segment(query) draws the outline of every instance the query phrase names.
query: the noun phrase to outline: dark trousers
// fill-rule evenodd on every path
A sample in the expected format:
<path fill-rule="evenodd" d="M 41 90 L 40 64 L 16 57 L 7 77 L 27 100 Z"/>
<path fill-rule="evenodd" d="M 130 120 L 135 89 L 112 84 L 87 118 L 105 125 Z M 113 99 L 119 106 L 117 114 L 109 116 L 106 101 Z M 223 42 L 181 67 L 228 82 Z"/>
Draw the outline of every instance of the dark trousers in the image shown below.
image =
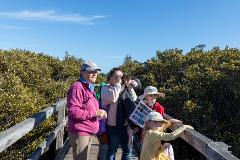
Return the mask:
<path fill-rule="evenodd" d="M 115 157 L 119 144 L 121 144 L 122 152 L 122 160 L 131 160 L 132 148 L 130 148 L 128 144 L 129 140 L 129 136 L 127 131 L 127 127 L 117 128 L 119 127 L 112 126 L 108 126 L 107 128 L 107 132 L 109 140 L 107 156 L 107 160 L 115 160 Z"/>

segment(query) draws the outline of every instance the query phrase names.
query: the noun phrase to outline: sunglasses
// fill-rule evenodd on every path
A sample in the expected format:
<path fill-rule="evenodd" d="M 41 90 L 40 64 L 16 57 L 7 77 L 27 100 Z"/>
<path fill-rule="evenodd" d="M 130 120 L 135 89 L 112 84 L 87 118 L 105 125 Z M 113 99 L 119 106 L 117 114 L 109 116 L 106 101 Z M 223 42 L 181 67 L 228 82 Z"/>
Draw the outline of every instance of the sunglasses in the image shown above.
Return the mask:
<path fill-rule="evenodd" d="M 86 71 L 87 73 L 92 74 L 98 73 L 98 70 L 94 70 L 96 71 Z"/>

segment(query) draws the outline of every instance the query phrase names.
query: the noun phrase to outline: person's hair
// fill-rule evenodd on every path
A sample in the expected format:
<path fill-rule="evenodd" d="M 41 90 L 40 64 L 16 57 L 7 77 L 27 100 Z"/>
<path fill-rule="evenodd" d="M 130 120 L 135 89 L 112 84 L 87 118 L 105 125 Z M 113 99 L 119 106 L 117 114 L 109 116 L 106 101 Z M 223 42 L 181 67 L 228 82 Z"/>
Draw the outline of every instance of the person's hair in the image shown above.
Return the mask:
<path fill-rule="evenodd" d="M 116 67 L 112 69 L 111 69 L 107 76 L 107 81 L 109 81 L 112 76 L 113 76 L 115 72 L 120 71 L 122 71 L 120 68 Z"/>

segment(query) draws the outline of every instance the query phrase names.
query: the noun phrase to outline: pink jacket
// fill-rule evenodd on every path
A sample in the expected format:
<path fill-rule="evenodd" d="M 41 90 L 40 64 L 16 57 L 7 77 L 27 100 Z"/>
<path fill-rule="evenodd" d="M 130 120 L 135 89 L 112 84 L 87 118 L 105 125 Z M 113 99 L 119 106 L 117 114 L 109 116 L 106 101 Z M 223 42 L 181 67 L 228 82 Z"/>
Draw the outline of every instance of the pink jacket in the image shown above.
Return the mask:
<path fill-rule="evenodd" d="M 99 107 L 99 106 L 98 102 L 94 93 L 90 91 L 89 87 L 87 83 L 82 83 L 78 81 L 73 84 L 68 91 L 67 99 L 68 117 L 68 129 L 70 132 L 84 136 L 85 135 L 90 135 L 95 134 L 98 132 L 99 126 L 99 122 L 97 117 L 96 116 L 96 112 Z"/>

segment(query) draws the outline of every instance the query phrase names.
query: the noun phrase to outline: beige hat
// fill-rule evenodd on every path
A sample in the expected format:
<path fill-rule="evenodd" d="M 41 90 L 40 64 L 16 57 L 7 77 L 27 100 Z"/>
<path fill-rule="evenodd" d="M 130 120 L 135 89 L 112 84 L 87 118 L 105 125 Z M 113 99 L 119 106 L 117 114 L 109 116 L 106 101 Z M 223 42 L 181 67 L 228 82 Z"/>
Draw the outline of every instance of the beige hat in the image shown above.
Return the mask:
<path fill-rule="evenodd" d="M 168 121 L 164 119 L 163 118 L 163 117 L 159 112 L 153 111 L 151 112 L 147 115 L 146 119 L 152 121 L 164 122 L 167 123 Z"/>
<path fill-rule="evenodd" d="M 144 94 L 139 96 L 139 99 L 142 100 L 147 96 L 145 95 L 152 94 L 156 94 L 160 96 L 164 93 L 159 93 L 156 87 L 152 86 L 149 86 L 144 89 Z"/>

